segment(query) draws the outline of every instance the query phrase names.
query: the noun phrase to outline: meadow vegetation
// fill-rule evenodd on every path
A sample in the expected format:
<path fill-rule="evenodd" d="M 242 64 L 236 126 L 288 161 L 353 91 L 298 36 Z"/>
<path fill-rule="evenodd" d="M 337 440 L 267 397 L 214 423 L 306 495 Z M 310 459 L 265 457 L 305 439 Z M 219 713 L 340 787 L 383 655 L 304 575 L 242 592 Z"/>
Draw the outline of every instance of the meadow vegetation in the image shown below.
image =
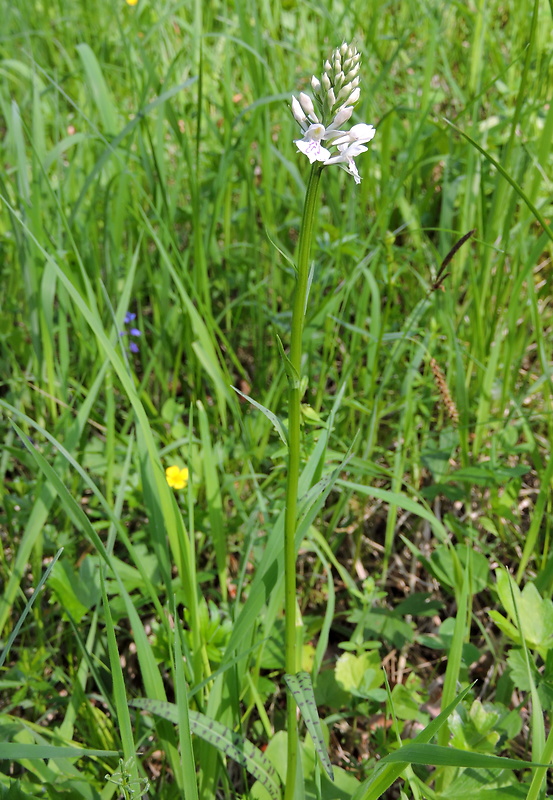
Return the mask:
<path fill-rule="evenodd" d="M 377 135 L 357 161 L 361 184 L 334 165 L 322 171 L 303 344 L 296 618 L 302 670 L 289 686 L 300 698 L 298 800 L 539 798 L 545 796 L 553 744 L 553 596 L 552 498 L 553 0 L 393 1 L 146 0 L 113 2 L 4 0 L 0 38 L 0 427 L 0 798 L 155 798 L 279 800 L 286 784 L 286 715 L 283 541 L 287 462 L 287 351 L 290 344 L 296 257 L 309 164 L 293 143 L 302 134 L 290 111 L 291 95 L 306 90 L 333 48 L 351 41 L 361 54 L 361 96 L 352 121 L 374 124 Z"/>

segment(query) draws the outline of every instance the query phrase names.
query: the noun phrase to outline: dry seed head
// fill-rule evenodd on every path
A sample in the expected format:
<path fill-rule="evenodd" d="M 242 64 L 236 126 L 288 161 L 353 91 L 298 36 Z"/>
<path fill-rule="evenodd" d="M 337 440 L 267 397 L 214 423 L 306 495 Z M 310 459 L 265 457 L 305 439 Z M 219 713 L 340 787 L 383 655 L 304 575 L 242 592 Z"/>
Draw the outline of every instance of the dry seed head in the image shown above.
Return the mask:
<path fill-rule="evenodd" d="M 456 426 L 459 422 L 459 414 L 455 403 L 451 395 L 444 375 L 440 367 L 435 359 L 431 357 L 430 361 L 430 365 L 435 379 L 436 385 L 440 394 L 443 406 L 444 406 L 449 417 Z"/>

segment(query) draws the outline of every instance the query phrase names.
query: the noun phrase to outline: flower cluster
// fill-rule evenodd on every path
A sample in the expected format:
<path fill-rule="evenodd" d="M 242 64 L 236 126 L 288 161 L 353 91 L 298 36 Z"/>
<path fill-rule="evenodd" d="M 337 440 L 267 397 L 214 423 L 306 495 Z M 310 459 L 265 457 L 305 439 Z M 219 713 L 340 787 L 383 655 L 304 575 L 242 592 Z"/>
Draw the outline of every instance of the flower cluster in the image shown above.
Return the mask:
<path fill-rule="evenodd" d="M 132 337 L 136 338 L 141 336 L 141 332 L 137 327 L 132 327 L 128 330 L 120 331 L 119 335 L 122 337 L 128 334 Z M 127 312 L 123 321 L 125 326 L 130 325 L 136 318 L 136 313 Z M 135 353 L 139 353 L 139 348 L 137 343 L 131 339 L 129 344 L 129 348 L 130 352 Z"/>
<path fill-rule="evenodd" d="M 299 98 L 292 97 L 292 114 L 301 127 L 303 137 L 294 141 L 297 148 L 309 158 L 310 163 L 321 162 L 325 165 L 338 164 L 354 177 L 356 184 L 361 181 L 354 158 L 368 149 L 365 144 L 373 139 L 376 132 L 374 126 L 363 123 L 356 124 L 348 131 L 342 130 L 342 126 L 352 117 L 354 106 L 360 98 L 359 81 L 360 55 L 354 47 L 344 43 L 334 50 L 330 59 L 325 62 L 321 78 L 312 77 L 311 84 L 315 102 L 305 93 L 300 93 Z M 328 147 L 337 148 L 333 153 Z"/>

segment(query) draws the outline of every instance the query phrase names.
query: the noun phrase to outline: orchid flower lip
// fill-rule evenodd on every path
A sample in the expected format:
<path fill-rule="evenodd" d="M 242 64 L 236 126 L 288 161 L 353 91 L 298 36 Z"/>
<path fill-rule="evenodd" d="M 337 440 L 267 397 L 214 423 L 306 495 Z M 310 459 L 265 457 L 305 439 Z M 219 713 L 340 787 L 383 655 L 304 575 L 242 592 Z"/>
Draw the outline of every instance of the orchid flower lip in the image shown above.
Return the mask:
<path fill-rule="evenodd" d="M 310 163 L 317 161 L 323 162 L 331 156 L 330 151 L 321 145 L 321 141 L 324 137 L 326 132 L 324 125 L 320 123 L 313 123 L 304 131 L 304 135 L 302 139 L 294 140 L 298 150 L 308 156 Z"/>

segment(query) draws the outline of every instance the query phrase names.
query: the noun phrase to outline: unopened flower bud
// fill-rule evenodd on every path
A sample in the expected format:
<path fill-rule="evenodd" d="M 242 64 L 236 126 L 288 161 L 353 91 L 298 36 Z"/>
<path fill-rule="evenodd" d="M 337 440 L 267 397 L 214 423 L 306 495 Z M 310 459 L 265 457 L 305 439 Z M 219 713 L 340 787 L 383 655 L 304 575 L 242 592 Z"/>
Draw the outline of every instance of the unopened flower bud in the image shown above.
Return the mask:
<path fill-rule="evenodd" d="M 354 110 L 352 106 L 342 106 L 338 111 L 332 124 L 333 127 L 337 129 L 351 118 Z"/>
<path fill-rule="evenodd" d="M 331 87 L 331 83 L 328 74 L 325 72 L 321 77 L 321 83 L 323 88 L 325 92 L 329 91 Z"/>
<path fill-rule="evenodd" d="M 357 86 L 352 92 L 347 100 L 347 105 L 354 105 L 359 100 L 360 94 L 360 90 Z"/>
<path fill-rule="evenodd" d="M 329 89 L 326 94 L 328 103 L 329 109 L 332 109 L 336 103 L 336 98 L 334 92 L 332 88 L 329 88 Z"/>
<path fill-rule="evenodd" d="M 327 59 L 324 64 L 324 67 L 325 73 L 329 73 L 332 71 L 332 67 L 329 61 Z"/>
<path fill-rule="evenodd" d="M 305 93 L 301 92 L 299 96 L 299 102 L 302 108 L 306 115 L 310 117 L 314 116 L 316 118 L 314 106 L 312 101 L 310 97 Z"/>
<path fill-rule="evenodd" d="M 359 63 L 355 64 L 352 64 L 348 66 L 344 65 L 344 71 L 346 74 L 346 80 L 351 80 L 359 73 L 360 67 Z"/>
<path fill-rule="evenodd" d="M 292 111 L 293 115 L 297 122 L 301 125 L 307 120 L 306 116 L 300 104 L 294 95 L 292 98 Z"/>
<path fill-rule="evenodd" d="M 353 89 L 354 88 L 351 83 L 347 84 L 341 88 L 337 96 L 337 102 L 347 97 L 349 97 L 349 95 Z"/>
<path fill-rule="evenodd" d="M 321 84 L 320 82 L 315 75 L 313 75 L 311 81 L 311 85 L 314 93 L 317 94 L 320 92 L 321 88 Z"/>

